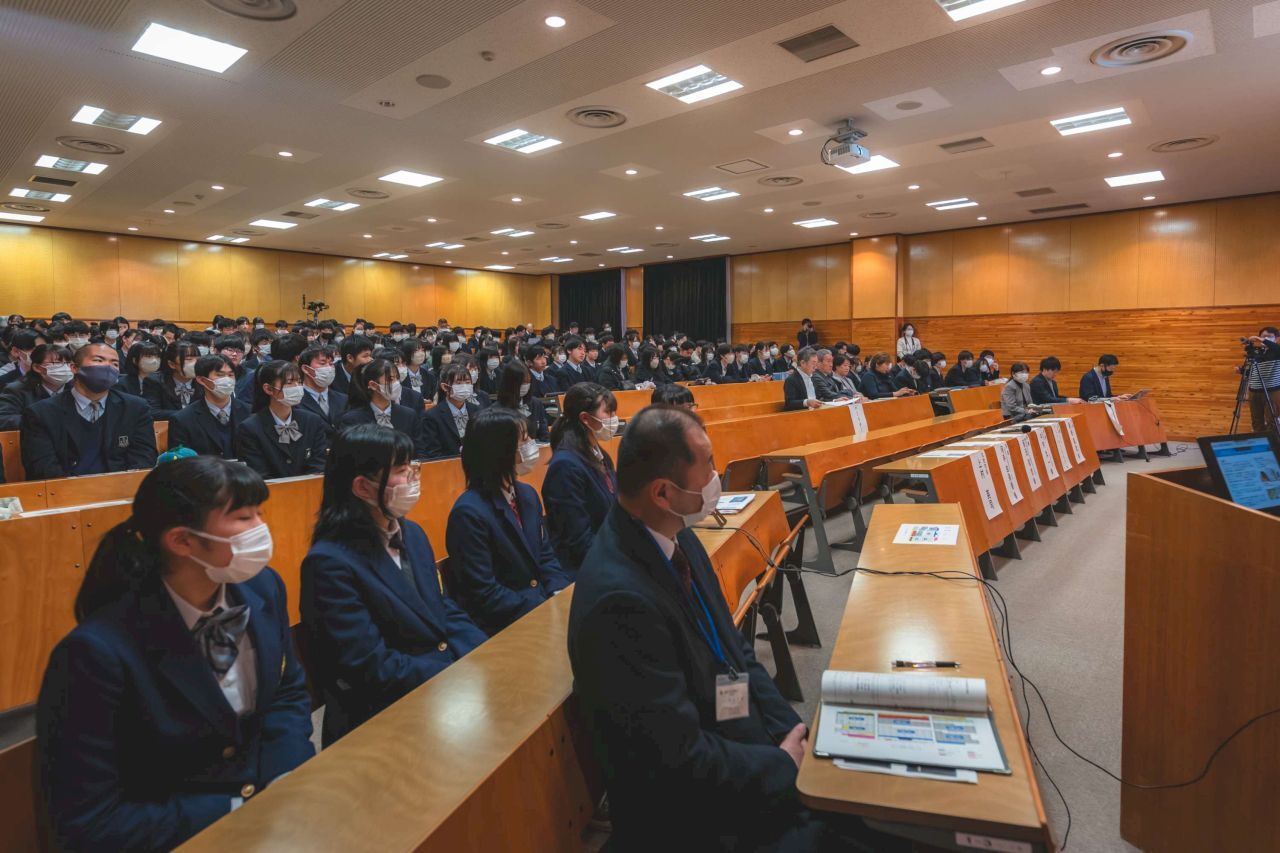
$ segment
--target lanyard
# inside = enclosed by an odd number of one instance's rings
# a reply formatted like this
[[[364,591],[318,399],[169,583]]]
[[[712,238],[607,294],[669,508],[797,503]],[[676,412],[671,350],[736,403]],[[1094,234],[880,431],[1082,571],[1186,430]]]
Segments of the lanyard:
[[[699,605],[706,620],[705,625],[694,613],[694,621],[700,633],[715,657],[721,664],[727,668],[730,675],[736,675],[736,670],[728,661],[709,609],[699,589],[696,581],[691,577],[690,588]],[[682,580],[670,559],[661,548],[648,530],[642,527],[658,549],[668,570],[679,584]]]

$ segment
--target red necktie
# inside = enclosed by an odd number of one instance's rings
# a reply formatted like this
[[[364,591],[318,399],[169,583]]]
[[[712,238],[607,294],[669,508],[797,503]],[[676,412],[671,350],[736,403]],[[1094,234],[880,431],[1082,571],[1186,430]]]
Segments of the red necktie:
[[[684,592],[687,594],[691,592],[692,579],[691,578],[691,566],[687,558],[683,552],[677,544],[671,558],[672,564],[675,568],[680,578]]]
[[[513,511],[517,525],[523,530],[523,523],[520,514],[519,508],[516,501],[513,499],[508,500],[508,504]]]

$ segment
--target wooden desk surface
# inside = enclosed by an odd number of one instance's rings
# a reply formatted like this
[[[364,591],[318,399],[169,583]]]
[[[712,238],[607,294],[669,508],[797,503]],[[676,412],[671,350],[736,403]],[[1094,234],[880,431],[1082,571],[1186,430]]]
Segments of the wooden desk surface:
[[[705,521],[694,528],[695,534],[706,549],[719,579],[721,588],[731,612],[735,611],[738,605],[744,578],[752,578],[764,571],[768,565],[766,559],[747,536],[736,532],[742,530],[754,536],[766,553],[771,554],[775,546],[786,538],[788,531],[787,522],[780,495],[771,491],[750,492],[757,497],[741,512],[726,516],[726,527],[718,528],[712,520]]]
[[[830,664],[831,669],[891,673],[891,659],[940,659],[961,661],[960,676],[985,678],[995,722],[1013,773],[1008,776],[979,772],[977,785],[905,778],[838,769],[832,761],[807,755],[796,779],[801,801],[811,808],[1044,844],[1053,846],[1021,725],[1018,719],[982,588],[978,583],[919,577],[882,577],[859,574],[854,578]],[[958,570],[977,575],[960,510],[954,504],[876,505],[858,566],[887,572]],[[901,523],[960,524],[960,538],[955,546],[894,545],[892,540]],[[935,673],[921,671],[919,677],[935,677]]]

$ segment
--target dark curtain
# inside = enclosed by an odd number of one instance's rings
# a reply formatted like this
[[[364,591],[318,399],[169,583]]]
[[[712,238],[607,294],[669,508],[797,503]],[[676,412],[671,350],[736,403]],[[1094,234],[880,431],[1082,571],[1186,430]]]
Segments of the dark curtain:
[[[677,330],[686,333],[691,339],[713,341],[727,337],[726,261],[723,256],[708,259],[644,266],[644,330],[667,335]]]
[[[560,329],[567,329],[570,322],[577,321],[581,330],[591,327],[598,330],[608,321],[615,331],[621,332],[621,309],[622,269],[615,269],[562,275],[558,278],[559,310],[557,324]]]

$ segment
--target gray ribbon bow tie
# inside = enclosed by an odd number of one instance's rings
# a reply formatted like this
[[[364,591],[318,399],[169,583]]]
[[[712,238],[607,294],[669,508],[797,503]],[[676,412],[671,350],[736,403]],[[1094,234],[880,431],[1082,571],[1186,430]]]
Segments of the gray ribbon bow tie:
[[[192,629],[192,634],[210,665],[220,679],[228,672],[238,655],[238,642],[246,629],[250,618],[250,611],[248,605],[241,605],[228,608],[217,607],[211,615],[201,616]]]
[[[216,418],[221,425],[226,425],[230,419],[230,412],[225,409],[218,411]]]
[[[296,422],[292,421],[288,424],[282,425],[277,424],[275,427],[280,444],[288,444],[292,442],[301,440],[302,436],[300,428]]]
[[[392,428],[393,426],[390,411],[382,413],[375,413],[376,425],[383,427]]]

